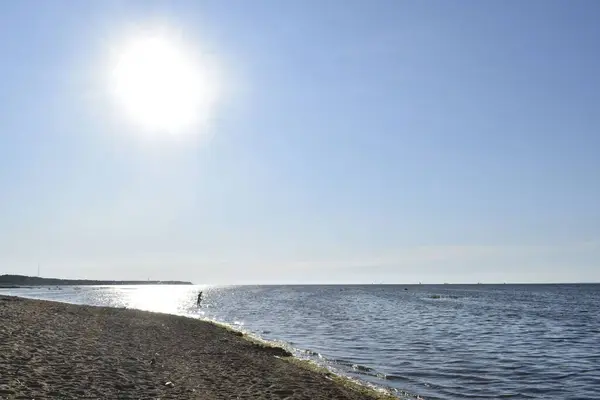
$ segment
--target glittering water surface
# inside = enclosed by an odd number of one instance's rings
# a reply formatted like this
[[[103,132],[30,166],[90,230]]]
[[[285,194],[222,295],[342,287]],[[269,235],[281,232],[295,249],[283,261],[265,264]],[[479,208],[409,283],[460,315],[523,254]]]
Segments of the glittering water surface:
[[[433,285],[401,286],[369,285],[365,286],[252,286],[210,287],[188,286],[85,287],[10,289],[0,293],[85,304],[136,308],[206,318],[229,323],[269,340],[276,340],[294,349],[296,355],[313,359],[341,373],[381,386],[389,387],[428,399],[513,398],[600,399],[600,285]],[[204,290],[204,300],[201,308],[196,307],[195,300],[199,290]]]

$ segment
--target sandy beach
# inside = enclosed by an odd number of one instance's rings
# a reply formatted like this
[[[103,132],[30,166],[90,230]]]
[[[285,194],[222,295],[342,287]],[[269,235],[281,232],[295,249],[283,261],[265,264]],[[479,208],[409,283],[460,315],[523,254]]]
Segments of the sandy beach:
[[[381,397],[341,383],[339,379],[327,374],[305,368],[285,359],[288,354],[282,349],[268,347],[250,341],[239,334],[210,323],[189,318],[133,310],[83,306],[0,296],[0,399],[90,398],[103,399],[372,399]]]

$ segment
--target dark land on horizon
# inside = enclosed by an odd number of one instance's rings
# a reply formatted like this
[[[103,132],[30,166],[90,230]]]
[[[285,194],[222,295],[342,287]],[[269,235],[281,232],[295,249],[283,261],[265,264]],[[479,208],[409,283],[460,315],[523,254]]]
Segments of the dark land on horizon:
[[[73,286],[96,285],[154,285],[158,284],[171,285],[192,285],[192,282],[178,281],[127,281],[105,280],[92,280],[70,279],[45,278],[39,277],[34,277],[19,275],[0,275],[0,288],[6,288],[28,286]]]

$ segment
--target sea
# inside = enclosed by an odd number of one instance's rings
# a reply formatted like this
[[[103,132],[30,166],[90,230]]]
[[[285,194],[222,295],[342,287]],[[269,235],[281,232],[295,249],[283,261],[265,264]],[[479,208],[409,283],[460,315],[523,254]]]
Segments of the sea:
[[[124,286],[38,287],[0,290],[3,294],[81,304],[131,308],[182,315],[221,322],[252,335],[287,347],[298,357],[311,360],[340,374],[380,388],[387,388],[401,398],[444,399],[600,399],[600,284],[517,285],[398,285],[218,286]],[[204,292],[202,306],[195,305],[198,291]]]

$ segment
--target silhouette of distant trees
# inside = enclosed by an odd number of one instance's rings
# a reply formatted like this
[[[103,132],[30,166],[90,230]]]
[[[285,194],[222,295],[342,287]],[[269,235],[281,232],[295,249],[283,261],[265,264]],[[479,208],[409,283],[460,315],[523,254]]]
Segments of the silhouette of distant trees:
[[[191,282],[177,281],[129,281],[107,280],[80,280],[66,279],[48,278],[34,277],[19,275],[6,275],[0,275],[0,286],[48,286],[71,285],[140,285],[157,284],[180,285],[191,285]]]

